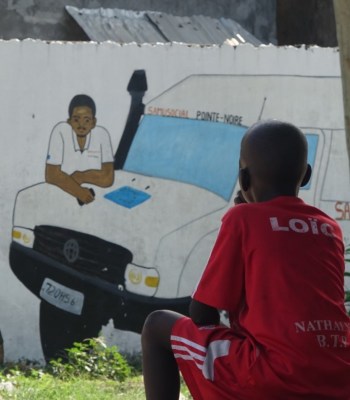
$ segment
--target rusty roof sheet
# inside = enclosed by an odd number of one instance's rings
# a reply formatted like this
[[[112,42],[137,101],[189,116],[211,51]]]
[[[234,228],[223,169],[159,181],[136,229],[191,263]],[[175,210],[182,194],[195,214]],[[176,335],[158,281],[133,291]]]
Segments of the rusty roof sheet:
[[[234,45],[248,43],[258,46],[262,43],[233,19],[221,18],[218,19],[200,15],[181,17],[168,14],[162,12],[146,11],[136,11],[117,9],[100,8],[96,9],[81,9],[71,6],[66,6],[67,11],[80,26],[92,41],[102,42],[103,41],[115,41],[121,43],[127,43],[134,42],[139,43],[178,42],[190,44],[210,45],[215,44],[221,45],[225,42]]]

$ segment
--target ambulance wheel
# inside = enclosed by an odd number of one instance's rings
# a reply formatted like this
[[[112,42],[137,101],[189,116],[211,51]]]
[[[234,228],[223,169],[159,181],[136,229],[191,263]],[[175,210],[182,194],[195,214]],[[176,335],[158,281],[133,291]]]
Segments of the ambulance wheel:
[[[40,336],[43,353],[46,361],[49,361],[50,359],[60,357],[65,358],[65,350],[71,348],[75,342],[81,342],[85,339],[95,337],[97,337],[102,327],[102,322],[94,320],[94,318],[89,318],[69,313],[58,308],[42,300],[40,304]]]

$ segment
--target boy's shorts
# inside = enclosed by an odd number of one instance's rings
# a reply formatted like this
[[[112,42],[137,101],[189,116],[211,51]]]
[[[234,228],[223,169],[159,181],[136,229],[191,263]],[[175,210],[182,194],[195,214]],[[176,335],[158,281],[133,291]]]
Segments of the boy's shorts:
[[[331,383],[331,386],[326,385],[327,393],[322,390],[322,379],[318,386],[314,386],[315,394],[310,393],[310,387],[303,388],[294,384],[295,392],[291,393],[292,383],[284,379],[272,366],[281,366],[280,361],[276,365],[272,359],[268,357],[263,349],[259,350],[254,340],[249,337],[240,335],[234,330],[223,325],[197,327],[189,317],[183,317],[176,321],[173,327],[171,335],[171,347],[182,375],[192,395],[195,400],[279,400],[283,399],[294,400],[306,399],[311,400],[325,400],[334,399],[350,400],[348,393],[348,375],[342,372],[340,383],[345,381],[346,385]],[[333,392],[336,387],[339,392],[329,396],[329,390]],[[310,377],[319,379],[312,370]],[[308,384],[307,371],[304,378]],[[290,374],[286,377],[291,378],[290,371],[286,371]],[[302,393],[297,392],[302,389]]]
[[[237,335],[232,329],[222,325],[197,327],[190,318],[183,317],[176,322],[172,330],[171,339],[171,346],[179,368],[184,379],[192,395],[195,400],[223,400],[244,399],[254,386],[254,382],[250,376],[250,369],[255,362],[258,354],[256,347],[249,338]]]

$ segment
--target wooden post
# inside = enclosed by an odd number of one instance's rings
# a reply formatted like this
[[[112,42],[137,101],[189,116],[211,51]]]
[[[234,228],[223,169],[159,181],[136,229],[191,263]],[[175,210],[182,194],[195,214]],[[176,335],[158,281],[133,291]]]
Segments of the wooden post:
[[[1,332],[0,333],[0,366],[4,364],[4,349],[3,338]],[[0,399],[1,400],[1,396]]]
[[[333,0],[336,22],[336,26],[340,58],[340,62],[342,78],[343,95],[346,141],[349,158],[349,168],[350,166],[350,0]]]

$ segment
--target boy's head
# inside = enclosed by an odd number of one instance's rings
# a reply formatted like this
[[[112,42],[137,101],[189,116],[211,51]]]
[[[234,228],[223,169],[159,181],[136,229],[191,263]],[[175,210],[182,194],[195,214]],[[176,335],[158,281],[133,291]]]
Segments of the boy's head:
[[[96,112],[96,108],[95,103],[92,98],[84,94],[80,94],[73,97],[69,105],[68,111],[69,117],[67,121],[71,126],[78,137],[83,137],[87,135],[96,125],[96,120],[95,116]]]
[[[273,120],[259,122],[255,124],[248,130],[243,138],[241,145],[240,164],[240,183],[245,199],[250,202],[264,201],[282,195],[289,195],[296,196],[300,187],[304,185],[309,181],[311,174],[311,168],[307,163],[307,141],[305,135],[296,127],[289,123]]]

